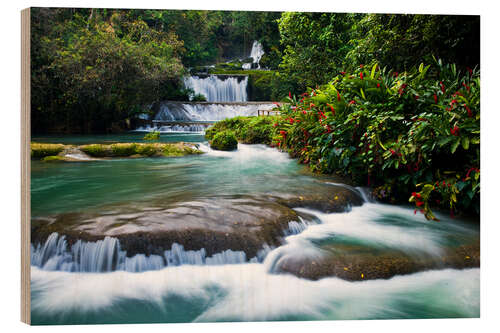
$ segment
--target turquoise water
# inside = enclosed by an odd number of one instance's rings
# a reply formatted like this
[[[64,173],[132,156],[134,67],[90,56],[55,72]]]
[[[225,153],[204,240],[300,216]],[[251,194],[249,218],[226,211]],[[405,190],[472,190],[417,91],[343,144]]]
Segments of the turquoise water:
[[[420,214],[415,215],[411,208],[367,202],[344,213],[327,214],[304,208],[295,210],[314,216],[316,222],[303,226],[303,230],[284,238],[282,246],[269,250],[263,262],[219,265],[184,265],[134,273],[123,271],[104,273],[72,273],[32,267],[32,323],[37,324],[63,324],[222,321],[301,320],[479,317],[479,269],[455,270],[435,270],[380,280],[349,282],[334,277],[312,281],[285,274],[273,273],[273,268],[283,259],[302,257],[313,260],[353,245],[366,247],[375,251],[398,251],[416,257],[439,257],[447,247],[467,243],[479,239],[479,229],[477,225],[440,215],[441,223],[429,222]],[[268,196],[304,195],[328,192],[338,180],[313,175],[286,154],[262,145],[240,145],[236,152],[221,152],[210,150],[199,136],[183,136],[183,141],[198,142],[206,154],[173,158],[116,159],[103,161],[54,164],[32,161],[32,216],[39,217],[68,212],[103,212],[121,207],[146,208],[168,202],[243,194],[261,197]],[[100,137],[65,137],[64,143],[95,143]],[[130,141],[131,136],[102,139]]]

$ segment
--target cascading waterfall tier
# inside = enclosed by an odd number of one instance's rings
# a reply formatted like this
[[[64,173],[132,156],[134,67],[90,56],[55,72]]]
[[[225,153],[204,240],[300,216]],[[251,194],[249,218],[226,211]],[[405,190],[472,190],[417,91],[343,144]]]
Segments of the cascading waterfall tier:
[[[259,65],[260,60],[264,54],[264,52],[262,44],[257,41],[254,41],[252,47],[251,51],[250,56],[253,60],[253,63],[246,63],[242,65],[243,70],[244,69],[250,69],[253,67],[257,67],[255,68],[260,69],[260,63]]]
[[[119,240],[110,236],[95,242],[78,240],[70,247],[65,236],[61,236],[57,233],[52,233],[43,244],[31,247],[31,265],[49,271],[86,272],[105,272],[118,271],[139,272],[157,270],[170,266],[191,265],[216,265],[250,263],[261,262],[269,251],[268,247],[263,248],[255,258],[247,259],[245,252],[228,250],[208,256],[205,249],[195,250],[185,250],[181,244],[173,243],[170,250],[164,251],[163,255],[153,255],[138,254],[132,257],[127,257],[127,252],[121,249]]]
[[[184,77],[184,84],[186,88],[190,88],[197,94],[205,96],[206,100],[210,102],[244,102],[248,100],[247,88],[248,82],[248,76],[240,75],[196,75],[192,76],[188,76]]]
[[[212,103],[208,102],[175,102],[168,101],[160,103],[156,114],[151,124],[137,128],[136,131],[158,131],[166,133],[170,132],[174,132],[178,133],[183,132],[202,132],[213,123],[224,119],[239,116],[256,116],[259,110],[271,110],[275,105],[271,103],[248,102],[240,103],[236,102],[228,103],[216,102]]]

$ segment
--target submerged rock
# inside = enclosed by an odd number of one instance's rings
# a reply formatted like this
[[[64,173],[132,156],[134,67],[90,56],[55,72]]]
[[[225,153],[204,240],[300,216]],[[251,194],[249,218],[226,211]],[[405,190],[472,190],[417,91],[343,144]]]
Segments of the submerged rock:
[[[160,207],[123,211],[117,210],[101,214],[76,213],[62,214],[46,218],[32,218],[32,244],[43,243],[52,232],[65,236],[70,245],[79,239],[87,241],[96,241],[108,236],[117,238],[123,250],[127,250],[127,255],[141,254],[161,254],[175,243],[183,245],[186,250],[198,250],[204,248],[208,255],[230,249],[234,251],[244,251],[248,258],[254,257],[265,245],[278,246],[290,221],[295,221],[299,219],[297,212],[285,206],[267,199],[261,199],[250,197],[218,197],[214,198],[206,198],[185,202],[169,203]]]
[[[314,280],[333,276],[353,281],[372,279],[387,279],[397,275],[403,275],[431,269],[455,268],[460,269],[480,266],[480,250],[479,241],[473,243],[449,248],[445,250],[441,256],[413,256],[397,251],[381,251],[371,250],[362,246],[352,246],[346,251],[331,252],[324,256],[314,259],[292,256],[281,258],[273,268],[273,273],[290,273],[299,277]]]

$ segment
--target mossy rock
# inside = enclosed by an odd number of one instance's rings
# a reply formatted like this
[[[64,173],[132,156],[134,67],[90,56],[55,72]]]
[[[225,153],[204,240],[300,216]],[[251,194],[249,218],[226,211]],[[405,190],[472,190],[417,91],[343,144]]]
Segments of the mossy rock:
[[[225,151],[229,151],[236,150],[238,142],[236,137],[234,133],[231,131],[224,131],[217,133],[210,142],[210,145],[212,149]]]
[[[53,156],[47,156],[41,159],[42,162],[64,162],[65,160],[65,158],[57,155]]]
[[[64,148],[63,144],[38,143],[33,142],[31,144],[31,157],[34,158],[41,158],[39,159],[49,156],[53,156],[57,155],[61,152],[62,152]]]
[[[107,146],[100,144],[90,144],[88,145],[84,145],[79,147],[79,149],[83,151],[85,153],[93,157],[104,157],[109,156],[110,152],[110,151]]]
[[[132,155],[137,154],[137,144],[133,143],[119,143],[115,144],[111,144],[111,150],[113,154],[113,156],[122,157],[127,157]]]
[[[160,138],[160,132],[158,131],[154,131],[146,134],[143,138],[143,140],[159,140]]]

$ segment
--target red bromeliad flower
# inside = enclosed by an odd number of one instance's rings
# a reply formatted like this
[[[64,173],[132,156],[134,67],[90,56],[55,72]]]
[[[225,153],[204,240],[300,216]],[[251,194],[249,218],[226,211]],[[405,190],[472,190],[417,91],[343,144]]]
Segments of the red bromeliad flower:
[[[377,88],[380,88],[380,83],[377,83]]]
[[[393,75],[394,77],[398,77],[399,73],[397,72],[393,72]]]
[[[291,93],[289,90],[289,98],[291,99],[292,98]]]
[[[472,113],[469,107],[465,104],[462,105],[466,108],[468,115],[468,117],[472,118],[470,117],[472,117]]]
[[[275,123],[274,122],[273,127],[277,127],[277,125],[279,124]]]
[[[303,110],[302,112],[304,115],[307,114],[306,110]]]
[[[396,151],[395,151],[392,149],[390,149],[390,151],[392,155],[392,156],[397,155]]]
[[[354,100],[351,100],[349,103],[349,105],[352,105],[356,103]]]
[[[280,130],[280,135],[285,136],[286,136],[286,131]]]
[[[340,101],[341,99],[339,92],[337,92],[337,100]]]
[[[419,99],[419,95],[416,95],[414,96],[417,101]]]
[[[360,72],[360,79],[363,80],[363,72]]]
[[[451,130],[450,128],[450,133],[455,136],[459,136],[459,128],[456,124]]]
[[[437,96],[438,95],[434,94],[434,100],[437,105],[438,100]]]
[[[345,75],[346,73],[347,72],[343,71],[339,73],[342,75]]]
[[[439,82],[439,83],[441,87],[442,92],[445,93],[445,87],[442,81]]]

